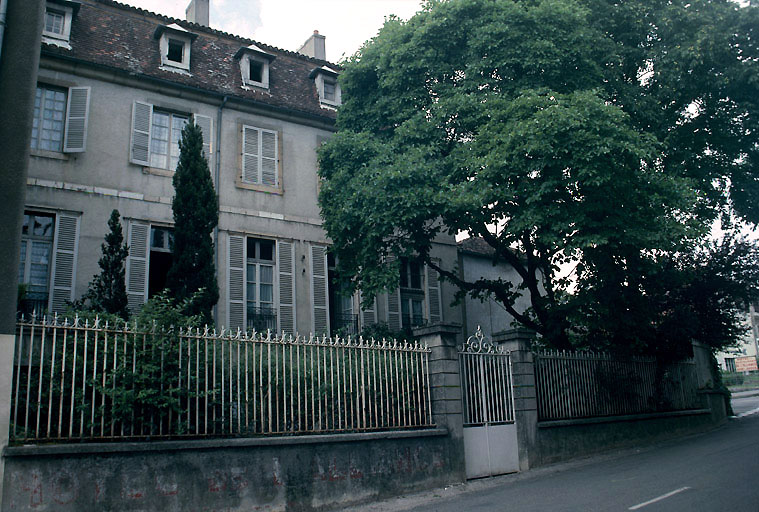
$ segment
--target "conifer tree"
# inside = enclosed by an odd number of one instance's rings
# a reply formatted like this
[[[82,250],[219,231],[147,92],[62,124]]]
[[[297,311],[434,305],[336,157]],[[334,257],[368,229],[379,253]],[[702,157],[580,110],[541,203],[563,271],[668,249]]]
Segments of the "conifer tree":
[[[196,291],[203,290],[192,301],[188,313],[194,315],[200,315],[207,324],[212,321],[211,310],[218,300],[219,295],[215,272],[214,257],[214,245],[210,234],[218,222],[218,203],[209,169],[207,160],[203,153],[203,136],[201,128],[190,121],[182,130],[182,137],[179,143],[180,150],[179,161],[173,179],[175,194],[172,205],[174,218],[173,261],[167,277],[167,288],[170,296],[178,301],[191,299]]]
[[[128,318],[128,305],[125,282],[125,263],[128,253],[128,248],[124,240],[119,211],[114,208],[108,222],[110,230],[106,235],[104,243],[101,245],[102,255],[98,262],[101,269],[100,273],[93,278],[83,298],[83,302],[89,302],[89,309],[98,312],[103,312],[117,315],[124,319]]]

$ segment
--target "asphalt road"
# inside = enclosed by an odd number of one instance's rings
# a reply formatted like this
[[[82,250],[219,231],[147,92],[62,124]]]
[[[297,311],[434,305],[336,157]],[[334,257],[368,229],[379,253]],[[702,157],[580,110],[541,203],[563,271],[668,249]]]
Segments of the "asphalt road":
[[[548,512],[576,511],[709,512],[759,512],[759,396],[733,399],[736,416],[725,426],[708,433],[662,444],[652,448],[590,459],[584,461],[512,476],[498,477],[482,483],[473,482],[456,489],[412,497],[405,504],[402,500],[386,506],[377,503],[371,510],[386,510],[424,512],[533,511]]]

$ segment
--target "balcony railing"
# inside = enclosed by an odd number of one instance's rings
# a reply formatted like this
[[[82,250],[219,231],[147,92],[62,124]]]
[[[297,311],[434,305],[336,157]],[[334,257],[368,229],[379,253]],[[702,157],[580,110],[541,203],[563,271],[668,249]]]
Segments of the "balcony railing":
[[[402,314],[402,326],[405,328],[417,327],[421,326],[425,324],[425,318],[421,315],[410,315]]]
[[[248,330],[254,330],[258,332],[277,331],[277,319],[276,310],[271,307],[253,307],[249,306],[247,309],[247,326]]]
[[[352,335],[353,336],[357,335],[359,331],[358,316],[354,314],[336,313],[332,319],[332,324],[331,326],[333,334],[338,334],[342,336]]]
[[[48,303],[48,293],[31,292],[27,291],[22,299],[18,301],[17,312],[19,317],[30,317],[33,315],[40,317],[47,311]]]

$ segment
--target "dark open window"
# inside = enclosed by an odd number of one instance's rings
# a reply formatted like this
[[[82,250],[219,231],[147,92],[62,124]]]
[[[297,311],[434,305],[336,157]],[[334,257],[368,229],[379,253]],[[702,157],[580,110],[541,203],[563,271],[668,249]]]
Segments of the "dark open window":
[[[171,248],[173,235],[173,230],[169,228],[159,227],[151,227],[148,285],[148,296],[151,297],[163,290],[166,286],[167,276],[172,263],[173,257]]]
[[[251,58],[249,61],[249,80],[256,82],[263,82],[263,73],[264,63]]]
[[[167,59],[174,62],[182,63],[184,54],[184,42],[174,39],[169,39],[168,46]]]

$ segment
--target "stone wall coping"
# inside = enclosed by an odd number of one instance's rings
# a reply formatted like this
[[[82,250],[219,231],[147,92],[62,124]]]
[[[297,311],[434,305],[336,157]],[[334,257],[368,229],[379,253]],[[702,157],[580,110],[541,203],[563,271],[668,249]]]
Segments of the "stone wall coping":
[[[676,417],[696,415],[707,415],[712,413],[711,409],[692,409],[694,410],[674,411],[652,413],[601,417],[563,420],[543,421],[538,422],[538,428],[550,428],[589,424],[609,423],[657,419],[669,417]]]
[[[413,335],[417,337],[436,334],[460,334],[462,329],[462,324],[456,323],[436,323],[419,327],[413,329]]]
[[[430,428],[415,430],[326,434],[246,438],[198,439],[158,441],[63,444],[8,446],[3,450],[2,457],[25,457],[102,454],[116,453],[155,452],[189,450],[203,450],[229,448],[284,446],[291,445],[339,443],[439,436],[446,436],[450,432],[445,428]]]

